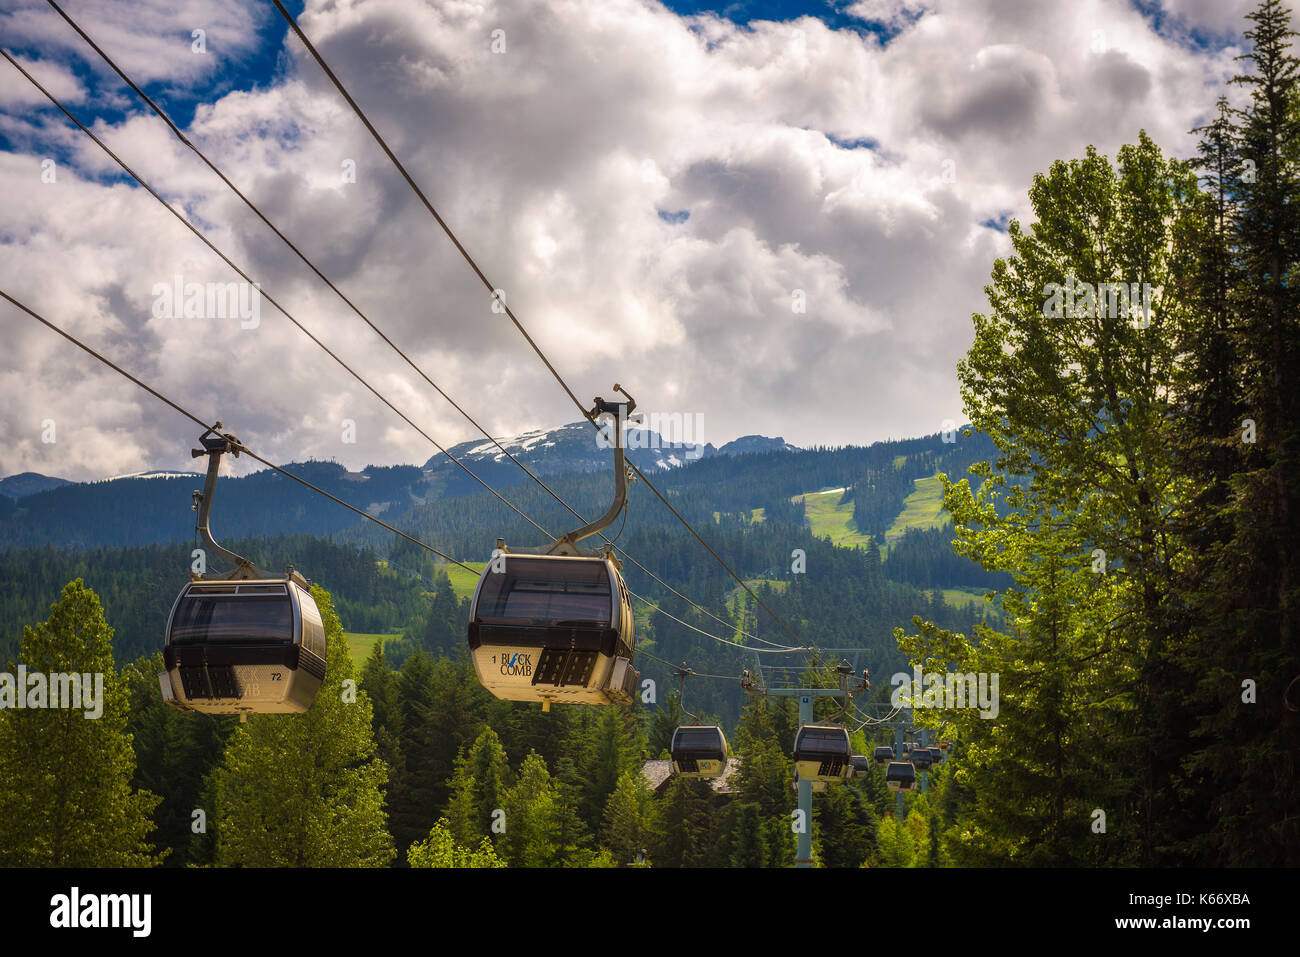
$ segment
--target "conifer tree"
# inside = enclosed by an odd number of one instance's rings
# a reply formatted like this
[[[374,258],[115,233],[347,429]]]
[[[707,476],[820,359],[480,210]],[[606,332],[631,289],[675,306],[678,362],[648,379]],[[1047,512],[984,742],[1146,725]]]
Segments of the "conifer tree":
[[[621,707],[582,708],[576,716],[566,752],[581,776],[582,784],[580,810],[589,827],[598,832],[603,825],[605,807],[621,776],[635,770],[639,778],[643,740],[633,709]]]
[[[1204,804],[1209,833],[1184,841],[1202,863],[1239,866],[1287,863],[1300,854],[1300,731],[1282,706],[1287,687],[1300,673],[1297,607],[1300,602],[1300,506],[1295,477],[1300,453],[1300,402],[1295,384],[1300,364],[1300,297],[1294,280],[1300,237],[1300,84],[1289,10],[1276,0],[1263,0],[1250,15],[1248,71],[1233,79],[1251,93],[1247,106],[1207,136],[1202,152],[1224,153],[1228,160],[1214,166],[1220,180],[1227,180],[1223,229],[1232,258],[1225,270],[1228,320],[1215,341],[1190,345],[1204,374],[1191,406],[1207,436],[1185,438],[1188,472],[1206,491],[1188,520],[1189,669],[1195,683],[1194,704],[1201,723],[1194,730],[1199,745],[1187,762],[1191,779],[1184,789]]]
[[[764,825],[761,810],[757,802],[747,801],[733,806],[734,812],[730,826],[727,832],[726,845],[729,851],[729,866],[740,868],[760,868],[769,866],[770,852],[768,845],[768,830]]]
[[[387,728],[392,736],[401,739],[403,715],[398,676],[388,664],[382,640],[378,640],[374,644],[362,668],[359,684],[371,701],[373,721],[376,731],[381,727]]]
[[[578,809],[580,797],[580,778],[570,758],[563,757],[558,760],[553,780],[555,806],[554,849],[551,865],[580,868],[617,866],[607,850],[593,847],[593,837]]]
[[[327,644],[327,675],[309,711],[299,715],[253,715],[231,736],[217,779],[217,862],[227,866],[386,867],[395,855],[381,792],[388,770],[376,753],[370,701],[363,690],[355,687],[355,674],[341,625],[328,593],[314,585],[312,591],[325,624]]]
[[[602,843],[611,853],[618,864],[634,863],[646,850],[653,830],[653,807],[649,789],[639,772],[631,771],[621,774],[605,807]]]
[[[652,854],[657,866],[674,867],[700,867],[714,864],[714,849],[717,828],[710,784],[705,781],[674,776],[667,785],[658,805],[657,825]]]
[[[27,687],[13,689],[26,696],[27,707],[15,709],[10,701],[0,713],[0,866],[141,867],[158,865],[162,857],[149,842],[155,826],[151,816],[161,800],[150,792],[131,788],[136,762],[128,729],[129,690],[112,665],[112,634],[97,595],[79,579],[65,585],[46,622],[23,629],[19,660],[30,674],[44,675],[48,694],[38,708]],[[91,675],[92,697],[97,675],[102,676],[102,699],[94,703],[100,716],[91,718],[84,696],[80,708],[52,706],[47,687],[52,675]],[[9,662],[8,673],[17,675],[17,663]]]
[[[816,797],[813,808],[814,826],[814,845],[822,867],[858,867],[868,859],[874,847],[875,831],[874,815],[860,805],[856,789],[849,786],[834,786]]]
[[[419,648],[434,654],[443,654],[460,650],[464,640],[464,629],[461,624],[461,605],[445,572],[439,572],[435,580],[434,587],[422,633],[419,637]]]
[[[504,800],[509,784],[508,757],[495,731],[488,726],[476,738],[471,748],[457,759],[451,782],[451,795],[447,807],[447,817],[452,836],[460,846],[473,846],[486,836],[499,845],[501,812],[505,811]],[[509,828],[508,815],[504,822]]]
[[[514,784],[507,791],[504,797],[504,809],[506,813],[505,856],[512,867],[545,867],[554,861],[557,846],[558,816],[557,800],[553,783],[545,762],[536,752],[530,752],[521,765]]]

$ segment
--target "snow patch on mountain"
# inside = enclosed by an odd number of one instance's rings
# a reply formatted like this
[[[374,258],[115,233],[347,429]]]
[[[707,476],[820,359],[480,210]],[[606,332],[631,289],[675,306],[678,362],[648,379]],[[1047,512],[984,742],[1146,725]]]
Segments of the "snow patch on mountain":
[[[203,473],[166,470],[147,470],[138,472],[122,474],[110,477],[102,481],[115,481],[125,479],[188,478],[200,478],[204,477]]]

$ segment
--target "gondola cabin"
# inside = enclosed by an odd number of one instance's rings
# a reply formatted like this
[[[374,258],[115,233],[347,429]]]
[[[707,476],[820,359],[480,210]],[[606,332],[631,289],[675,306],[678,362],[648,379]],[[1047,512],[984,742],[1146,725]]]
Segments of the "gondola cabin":
[[[899,791],[910,791],[914,789],[916,778],[916,769],[911,762],[897,761],[889,764],[886,770],[886,785],[890,790]]]
[[[846,780],[852,775],[851,752],[848,732],[845,728],[834,725],[803,725],[796,735],[794,754],[795,768],[799,778],[830,783]]]
[[[852,778],[857,779],[864,778],[869,776],[872,759],[864,755],[851,755]]]
[[[489,561],[477,584],[469,613],[468,642],[476,673],[483,686],[499,699],[541,702],[547,710],[552,702],[590,704],[630,703],[638,688],[639,674],[632,666],[635,629],[629,593],[613,560],[602,556],[530,555],[505,553]]]
[[[915,767],[917,771],[928,771],[931,767],[932,763],[932,759],[928,748],[922,748],[918,746],[912,748],[909,755],[909,759]]]
[[[284,578],[190,581],[179,595],[168,618],[164,661],[167,671],[159,676],[164,700],[180,710],[225,715],[296,713],[308,711],[326,675],[326,640],[322,617],[304,579],[292,570]]]
[[[939,747],[930,747],[929,750],[931,757],[932,766],[936,766],[942,762],[945,758],[944,752]]]
[[[716,725],[684,725],[676,728],[671,743],[671,755],[674,772],[683,777],[713,779],[720,777],[724,773],[727,757],[727,743],[721,728]]]
[[[876,763],[881,764],[894,760],[895,756],[894,749],[890,746],[878,746],[874,749],[873,756]]]

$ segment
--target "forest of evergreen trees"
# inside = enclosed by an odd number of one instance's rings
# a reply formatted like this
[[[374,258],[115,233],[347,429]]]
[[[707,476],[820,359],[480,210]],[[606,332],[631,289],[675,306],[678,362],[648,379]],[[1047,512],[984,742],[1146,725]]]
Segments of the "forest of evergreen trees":
[[[743,761],[722,794],[705,782],[671,779],[655,794],[641,771],[646,758],[663,758],[682,711],[672,693],[661,703],[630,708],[558,706],[550,713],[493,698],[481,688],[464,652],[436,656],[417,649],[395,670],[377,645],[359,673],[350,662],[341,625],[328,593],[315,588],[330,640],[327,679],[310,711],[298,717],[254,716],[247,721],[174,712],[157,695],[161,653],[115,668],[111,655],[112,630],[94,593],[77,580],[66,587],[49,620],[26,631],[22,659],[54,672],[74,661],[105,672],[107,705],[102,720],[88,721],[69,711],[58,743],[46,732],[46,711],[6,711],[0,731],[0,865],[465,866],[477,867],[788,866],[795,855],[789,820],[793,781],[791,751],[797,724],[792,706],[759,696],[749,699],[732,734],[732,753]],[[870,777],[832,790],[817,801],[814,854],[825,866],[925,866],[948,862],[937,839],[948,818],[944,770],[931,775],[931,793],[909,797],[908,819],[898,828],[891,816],[895,802],[878,767]],[[853,737],[858,751],[875,744],[860,733]],[[837,707],[827,700],[819,713],[824,718]]]

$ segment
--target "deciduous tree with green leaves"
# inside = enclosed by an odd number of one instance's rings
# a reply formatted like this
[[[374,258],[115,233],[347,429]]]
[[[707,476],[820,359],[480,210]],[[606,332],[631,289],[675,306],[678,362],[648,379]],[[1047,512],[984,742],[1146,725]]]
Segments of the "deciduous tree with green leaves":
[[[1011,255],[994,263],[988,313],[974,315],[975,341],[958,370],[966,414],[997,447],[998,459],[972,468],[982,485],[942,477],[958,551],[991,570],[1010,572],[1015,584],[1002,594],[1006,631],[979,628],[979,641],[926,624],[912,638],[899,633],[900,646],[928,670],[998,673],[1001,699],[998,717],[982,719],[975,710],[943,712],[966,746],[956,780],[974,790],[976,806],[956,830],[959,860],[1040,863],[1153,862],[1161,834],[1151,807],[1180,757],[1159,735],[1161,670],[1179,637],[1169,630],[1168,605],[1178,602],[1179,542],[1168,518],[1190,494],[1190,482],[1177,470],[1171,440],[1182,358],[1177,347],[1191,310],[1176,293],[1188,266],[1175,236],[1200,199],[1195,174],[1170,159],[1143,133],[1111,163],[1093,149],[1036,177],[1030,195],[1036,221],[1029,230],[1010,223]],[[1088,826],[1094,808],[1106,810],[1110,827],[1104,839]]]
[[[406,857],[409,866],[413,868],[505,868],[508,864],[498,856],[492,842],[484,836],[476,847],[468,848],[458,844],[452,835],[447,818],[439,818],[427,838],[414,844],[408,849]]]

